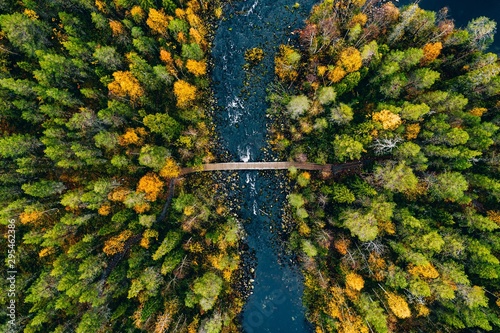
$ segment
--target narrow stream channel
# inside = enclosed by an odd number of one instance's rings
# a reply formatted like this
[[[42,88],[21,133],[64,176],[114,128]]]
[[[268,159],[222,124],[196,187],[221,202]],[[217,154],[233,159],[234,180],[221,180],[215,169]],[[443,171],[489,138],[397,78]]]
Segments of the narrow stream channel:
[[[300,0],[300,6],[294,6],[296,0],[253,0],[233,2],[225,9],[225,18],[217,28],[212,54],[214,61],[213,79],[215,96],[220,108],[215,120],[222,144],[229,152],[233,161],[262,161],[266,155],[263,150],[266,146],[266,87],[272,82],[274,73],[274,57],[279,45],[291,41],[293,31],[302,26],[313,5],[314,0]],[[244,332],[299,332],[306,333],[312,330],[305,318],[305,310],[302,305],[302,276],[297,266],[293,264],[292,258],[286,255],[278,235],[282,224],[281,218],[283,204],[286,199],[282,183],[274,173],[240,172],[239,179],[243,202],[240,212],[247,235],[246,241],[256,260],[254,288],[243,310],[242,319]],[[256,47],[262,48],[265,55],[263,61],[248,71],[244,70],[244,51]]]

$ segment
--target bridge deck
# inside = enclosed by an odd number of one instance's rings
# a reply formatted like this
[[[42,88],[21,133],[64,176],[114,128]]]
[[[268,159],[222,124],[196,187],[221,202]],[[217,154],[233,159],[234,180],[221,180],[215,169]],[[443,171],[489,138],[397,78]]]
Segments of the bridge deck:
[[[231,162],[227,163],[216,163],[204,164],[198,168],[187,167],[182,169],[181,175],[202,171],[212,171],[235,170],[285,170],[291,167],[295,167],[302,170],[311,170],[330,171],[333,165],[329,164],[319,164],[303,162]]]

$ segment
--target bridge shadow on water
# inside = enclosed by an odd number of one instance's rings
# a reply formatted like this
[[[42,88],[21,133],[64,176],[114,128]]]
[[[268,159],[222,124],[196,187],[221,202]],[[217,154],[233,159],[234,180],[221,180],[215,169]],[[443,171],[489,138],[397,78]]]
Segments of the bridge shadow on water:
[[[226,6],[225,18],[220,24],[216,32],[212,54],[214,65],[212,76],[214,83],[214,91],[219,107],[215,117],[218,132],[222,145],[230,154],[234,162],[262,161],[264,157],[263,149],[266,145],[266,87],[273,81],[274,57],[280,44],[293,43],[291,32],[302,26],[314,2],[310,0],[300,1],[300,8],[294,8],[295,0],[253,0],[235,2]],[[245,222],[246,242],[256,258],[255,277],[253,284],[253,292],[248,298],[242,314],[243,329],[246,333],[263,332],[311,332],[312,328],[305,318],[305,310],[302,304],[302,276],[298,267],[294,264],[291,256],[285,254],[281,231],[283,203],[286,199],[283,189],[279,188],[283,181],[273,176],[263,176],[259,171],[240,171],[239,179],[243,202],[239,215]],[[259,46],[264,52],[264,60],[249,71],[244,70],[244,51]],[[275,175],[273,171],[267,175]]]

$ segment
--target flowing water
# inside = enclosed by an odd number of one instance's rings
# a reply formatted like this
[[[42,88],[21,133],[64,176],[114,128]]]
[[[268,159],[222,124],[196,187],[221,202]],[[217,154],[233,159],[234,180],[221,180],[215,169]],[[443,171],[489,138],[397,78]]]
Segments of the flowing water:
[[[212,76],[214,83],[214,90],[219,108],[215,119],[222,144],[230,154],[233,161],[263,161],[266,155],[263,150],[266,145],[266,89],[273,79],[274,67],[274,57],[280,44],[293,43],[293,31],[301,27],[311,8],[314,0],[300,0],[300,6],[294,6],[296,0],[252,0],[234,2],[225,8],[225,18],[219,25],[216,32],[212,54],[214,65]],[[242,195],[242,205],[239,215],[245,221],[246,241],[251,252],[255,255],[256,263],[252,294],[248,298],[242,314],[243,329],[246,333],[261,332],[310,332],[311,328],[306,320],[301,298],[303,290],[302,277],[298,268],[293,262],[293,257],[285,253],[284,246],[280,236],[282,225],[281,217],[283,204],[286,200],[282,183],[275,173],[239,172],[239,185]],[[259,46],[264,52],[264,59],[248,71],[244,70],[244,51]]]

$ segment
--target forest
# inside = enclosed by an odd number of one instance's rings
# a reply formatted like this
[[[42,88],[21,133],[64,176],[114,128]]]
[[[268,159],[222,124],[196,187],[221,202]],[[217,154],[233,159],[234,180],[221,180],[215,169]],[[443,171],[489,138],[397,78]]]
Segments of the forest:
[[[217,21],[224,17],[224,2],[217,0],[0,0],[0,253],[1,260],[11,264],[8,249],[14,249],[16,277],[16,322],[10,326],[7,307],[12,298],[0,292],[0,330],[6,332],[44,333],[139,332],[239,332],[246,293],[241,281],[247,278],[243,267],[244,229],[224,186],[228,179],[202,172],[180,177],[181,168],[220,161],[210,76],[212,38]],[[288,170],[290,185],[286,215],[291,214],[294,227],[287,237],[288,248],[297,255],[304,278],[304,306],[315,333],[476,332],[500,331],[500,99],[500,63],[496,54],[488,52],[497,24],[486,17],[475,18],[465,28],[456,28],[446,9],[432,13],[414,4],[400,8],[383,0],[325,0],[314,7],[303,29],[295,32],[288,45],[281,45],[275,63],[276,80],[268,89],[269,143],[280,160],[348,165],[337,173]],[[246,51],[248,69],[265,55],[257,47]],[[15,247],[8,247],[9,220],[15,222]],[[9,279],[0,279],[1,290],[9,290]]]
[[[484,16],[474,19],[464,28],[456,28],[446,9],[436,12],[427,11],[414,4],[399,8],[390,2],[355,0],[325,0],[314,7],[303,29],[298,32],[298,45],[281,45],[275,64],[276,81],[269,90],[269,114],[274,122],[268,138],[281,159],[338,164],[351,163],[351,167],[338,173],[325,172],[321,174],[291,169],[288,174],[295,187],[287,198],[297,228],[290,234],[289,247],[300,255],[305,284],[304,301],[309,319],[315,326],[315,333],[330,332],[496,332],[500,330],[500,164],[499,153],[500,99],[500,65],[496,54],[487,52],[497,24]]]
[[[205,103],[211,96],[208,74],[211,26],[223,11],[218,3],[201,1],[107,0],[27,0],[23,1],[0,1],[0,153],[1,159],[0,190],[2,235],[7,234],[7,223],[14,218],[16,227],[16,326],[7,326],[7,293],[1,292],[0,328],[1,332],[208,332],[235,331],[235,318],[242,305],[241,296],[234,290],[239,270],[240,224],[230,213],[223,193],[215,192],[217,185],[211,177],[200,175],[176,180],[182,167],[213,161],[213,129],[210,106]],[[2,236],[0,256],[7,264],[7,239]],[[1,279],[1,289],[8,290],[8,280]],[[161,211],[171,201],[168,211]]]

